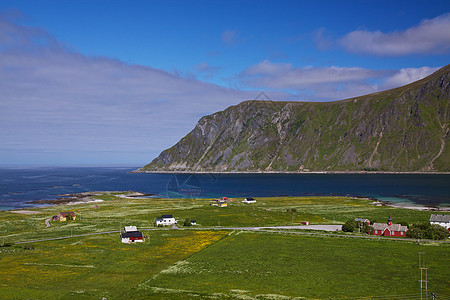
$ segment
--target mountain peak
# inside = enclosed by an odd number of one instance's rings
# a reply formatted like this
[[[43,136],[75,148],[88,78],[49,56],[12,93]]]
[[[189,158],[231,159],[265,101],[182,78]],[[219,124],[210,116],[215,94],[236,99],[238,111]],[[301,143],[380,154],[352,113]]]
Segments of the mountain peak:
[[[398,88],[354,98],[330,102],[292,102],[249,100],[211,115],[203,117],[192,131],[171,148],[164,151],[140,171],[180,171],[227,172],[240,171],[263,172],[281,171],[286,172],[325,171],[441,171],[450,172],[449,129],[449,82],[450,64],[425,78]]]

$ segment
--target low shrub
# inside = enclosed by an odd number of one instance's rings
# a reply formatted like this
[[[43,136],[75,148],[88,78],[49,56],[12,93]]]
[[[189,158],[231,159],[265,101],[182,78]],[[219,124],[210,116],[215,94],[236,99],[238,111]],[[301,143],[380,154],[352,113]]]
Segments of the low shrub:
[[[418,238],[436,240],[443,240],[447,238],[448,236],[448,230],[445,228],[441,226],[437,225],[432,225],[429,223],[422,223],[418,224],[415,224],[411,225],[411,226],[407,232],[407,237],[418,239]]]

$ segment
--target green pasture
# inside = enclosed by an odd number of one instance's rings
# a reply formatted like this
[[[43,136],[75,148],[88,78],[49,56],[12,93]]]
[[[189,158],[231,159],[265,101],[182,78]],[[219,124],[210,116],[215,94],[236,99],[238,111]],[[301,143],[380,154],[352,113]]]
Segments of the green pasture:
[[[98,196],[103,202],[34,208],[37,214],[19,214],[7,211],[0,212],[0,245],[31,240],[117,230],[126,225],[136,225],[149,236],[145,243],[125,245],[120,242],[118,233],[106,234],[0,247],[0,299],[42,299],[50,297],[58,299],[74,298],[80,299],[175,299],[209,298],[214,299],[268,299],[289,297],[327,299],[383,297],[387,295],[399,295],[408,300],[418,295],[418,252],[425,252],[431,291],[441,295],[450,295],[449,245],[444,243],[422,244],[397,240],[368,239],[341,237],[306,237],[295,233],[271,233],[218,230],[223,227],[290,225],[308,221],[312,224],[342,224],[349,219],[362,217],[384,223],[390,211],[394,222],[427,222],[433,212],[377,206],[369,200],[344,197],[284,197],[258,198],[256,204],[243,204],[241,199],[235,199],[223,208],[212,206],[210,199],[125,199],[110,195]],[[173,214],[181,227],[185,219],[195,219],[199,225],[185,230],[172,230],[154,227],[154,220],[164,214]],[[67,222],[51,221],[51,227],[45,228],[45,220],[62,211],[75,211],[77,220]]]
[[[228,227],[298,225],[303,221],[308,221],[312,224],[344,224],[347,220],[359,217],[367,218],[372,221],[385,222],[390,211],[394,222],[406,222],[410,223],[427,222],[433,212],[371,205],[373,201],[346,197],[281,197],[259,198],[255,204],[241,204],[242,199],[235,199],[225,207],[220,207],[211,206],[211,199],[128,199],[119,198],[113,195],[105,195],[97,197],[105,201],[86,204],[53,206],[42,208],[31,209],[42,213],[30,215],[18,214],[6,211],[0,211],[0,242],[14,242],[105,231],[118,230],[126,225],[135,225],[139,228],[154,228],[155,219],[163,214],[171,214],[180,221],[179,226],[187,219],[195,219],[200,227]],[[75,211],[77,215],[77,220],[68,222],[51,221],[51,227],[45,228],[45,220],[61,211]]]
[[[0,275],[2,279],[0,283],[0,299],[46,299],[50,297],[54,299],[100,299],[104,298],[127,299],[129,291],[133,289],[140,283],[175,263],[197,253],[226,236],[229,232],[219,231],[203,231],[199,232],[189,231],[161,231],[144,232],[149,236],[145,242],[129,245],[121,244],[119,234],[107,234],[53,241],[35,243],[26,247],[33,247],[27,250],[20,246],[0,247]]]
[[[365,240],[361,239],[309,237],[266,233],[240,232],[231,235],[201,252],[181,261],[141,284],[130,294],[131,298],[183,299],[187,295],[205,297],[233,298],[256,299],[264,298],[278,299],[295,297],[309,299],[371,299],[375,297],[387,299],[391,296],[402,295],[401,299],[417,299],[419,290],[418,252],[424,252],[426,265],[428,268],[429,290],[438,295],[450,295],[450,249],[448,245],[424,245],[395,241]]]
[[[200,231],[154,230],[144,232],[149,237],[144,243],[129,245],[121,244],[118,233],[35,243],[27,250],[18,245],[0,248],[1,299],[65,299],[69,298],[84,299],[204,299],[286,299],[290,298],[311,299],[370,299],[396,295],[408,299],[419,299],[418,279],[420,275],[418,267],[418,253],[424,251],[430,290],[443,298],[450,296],[450,268],[449,245],[441,243],[421,244],[392,240],[357,239],[342,237],[308,237],[292,234],[236,231]]]

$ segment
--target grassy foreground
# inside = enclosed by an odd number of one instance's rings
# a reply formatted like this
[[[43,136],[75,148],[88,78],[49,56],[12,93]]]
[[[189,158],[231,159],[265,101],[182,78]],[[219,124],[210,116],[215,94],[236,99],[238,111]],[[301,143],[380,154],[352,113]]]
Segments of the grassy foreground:
[[[356,239],[337,237],[310,237],[282,234],[246,232],[157,230],[149,232],[149,238],[144,244],[128,245],[121,244],[117,234],[112,234],[37,243],[33,244],[34,249],[28,250],[12,247],[0,248],[1,299],[44,299],[50,297],[58,299],[74,298],[79,299],[186,299],[198,298],[221,299],[270,299],[277,298],[336,299],[340,298],[353,299],[380,297],[384,299],[388,295],[398,295],[405,299],[418,299],[418,252],[425,252],[430,290],[440,296],[450,295],[449,244],[418,244],[409,242]]]
[[[100,299],[104,298],[127,299],[130,292],[136,285],[175,263],[184,259],[226,236],[227,232],[219,231],[200,231],[196,232],[172,231],[158,231],[150,236],[145,243],[137,245],[125,245],[120,242],[117,234],[110,234],[38,243],[33,244],[34,249],[30,250],[14,247],[0,248],[0,275],[2,279],[0,286],[0,299],[45,299],[49,298],[64,299],[68,298],[83,299]]]
[[[143,232],[150,237],[143,244],[125,245],[120,242],[118,233],[97,235],[34,243],[24,249],[24,244],[0,248],[0,299],[44,299],[50,297],[58,299],[74,298],[79,299],[179,299],[203,298],[220,299],[271,299],[275,298],[338,299],[382,298],[388,295],[401,295],[402,299],[417,299],[419,292],[418,252],[425,252],[426,265],[429,269],[430,290],[442,298],[450,297],[450,245],[443,243],[421,244],[390,240],[371,240],[340,237],[307,237],[294,234],[213,230],[174,230],[160,229]],[[365,217],[383,222],[390,211],[394,221],[423,222],[428,221],[431,212],[373,206],[369,200],[340,197],[261,198],[256,205],[245,205],[236,200],[226,208],[211,207],[206,199],[123,199],[104,194],[104,202],[34,209],[38,214],[26,215],[0,211],[0,242],[14,242],[84,233],[118,230],[121,225],[136,225],[140,228],[153,228],[154,218],[166,213],[172,214],[181,221],[187,218],[196,219],[200,227],[289,225],[306,220],[314,224],[339,224],[356,217]],[[76,211],[78,220],[70,222],[53,222],[51,227],[45,228],[45,220],[59,211]]]
[[[132,297],[143,297],[158,296],[172,299],[177,298],[182,299],[187,294],[211,297],[215,294],[232,298],[241,295],[269,298],[273,296],[302,297],[309,299],[342,298],[359,298],[385,297],[389,295],[403,295],[403,299],[413,299],[417,297],[419,273],[417,260],[419,251],[426,252],[427,267],[429,267],[430,290],[440,295],[450,295],[449,275],[450,271],[449,246],[420,246],[415,244],[386,241],[371,241],[340,238],[303,237],[258,233],[240,232],[229,237],[201,252],[167,269],[148,280],[132,293]]]

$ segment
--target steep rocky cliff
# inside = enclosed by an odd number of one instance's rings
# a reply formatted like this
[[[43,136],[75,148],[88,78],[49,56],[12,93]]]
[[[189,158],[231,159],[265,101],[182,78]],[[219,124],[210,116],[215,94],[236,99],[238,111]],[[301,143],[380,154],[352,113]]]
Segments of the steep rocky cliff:
[[[289,171],[293,172],[312,171],[450,171],[449,130],[449,65],[421,80],[399,88],[355,98],[332,102],[289,102],[267,101],[246,101],[220,112],[201,118],[195,128],[175,145],[164,151],[140,171]]]

